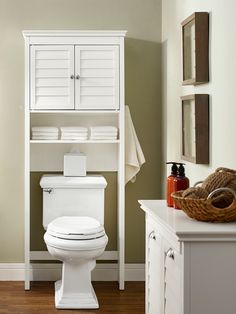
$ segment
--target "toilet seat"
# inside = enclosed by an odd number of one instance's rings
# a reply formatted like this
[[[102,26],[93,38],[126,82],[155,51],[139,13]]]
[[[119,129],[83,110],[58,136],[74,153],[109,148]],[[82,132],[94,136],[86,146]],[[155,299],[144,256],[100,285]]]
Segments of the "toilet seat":
[[[105,236],[105,231],[103,226],[95,219],[90,217],[72,216],[63,216],[57,218],[51,222],[48,226],[47,231],[48,234],[54,237],[67,240],[90,240],[99,238]]]
[[[58,237],[52,235],[47,232],[44,235],[44,240],[47,245],[57,249],[60,249],[66,251],[86,251],[89,257],[89,251],[91,251],[101,249],[105,249],[105,247],[108,241],[108,238],[106,234],[100,237],[96,238],[83,240],[83,239],[77,240],[79,239],[65,239]]]

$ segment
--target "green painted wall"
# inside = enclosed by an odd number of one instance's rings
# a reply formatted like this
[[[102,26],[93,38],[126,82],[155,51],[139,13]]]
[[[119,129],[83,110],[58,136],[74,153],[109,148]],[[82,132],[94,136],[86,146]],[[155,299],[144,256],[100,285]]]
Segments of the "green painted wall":
[[[144,261],[144,215],[139,208],[137,200],[144,199],[157,198],[160,193],[160,166],[161,147],[160,142],[161,106],[160,102],[161,78],[161,0],[36,0],[0,0],[0,120],[0,140],[1,144],[0,169],[0,262],[23,262],[24,258],[24,179],[23,175],[24,158],[24,43],[21,31],[27,29],[128,29],[128,35],[126,39],[125,52],[126,104],[129,104],[136,130],[147,161],[134,184],[128,183],[126,190],[126,262],[133,263],[140,263]],[[108,250],[116,247],[116,175],[112,173],[104,173],[108,181],[109,186],[106,192],[106,212],[105,219],[106,229],[110,239]],[[32,242],[32,248],[41,249],[43,245],[42,238],[43,231],[41,224],[41,192],[38,185],[40,173],[32,173],[32,209],[31,222],[33,227]]]

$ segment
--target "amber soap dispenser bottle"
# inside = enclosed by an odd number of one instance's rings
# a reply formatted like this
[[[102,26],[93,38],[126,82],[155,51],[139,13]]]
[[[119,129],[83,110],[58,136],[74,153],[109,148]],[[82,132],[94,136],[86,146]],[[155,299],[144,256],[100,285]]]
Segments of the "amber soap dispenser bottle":
[[[171,195],[174,190],[174,179],[177,175],[177,169],[178,171],[177,163],[175,162],[166,162],[166,164],[172,164],[171,171],[171,176],[170,174],[167,178],[167,198],[167,206],[172,207],[173,207],[173,199]]]
[[[184,164],[182,163],[178,163],[179,167],[178,166],[177,174],[173,181],[174,192],[176,192],[182,190],[187,190],[185,189],[189,188],[189,180],[185,175],[185,171]],[[177,205],[174,201],[174,207],[175,209],[179,209]]]

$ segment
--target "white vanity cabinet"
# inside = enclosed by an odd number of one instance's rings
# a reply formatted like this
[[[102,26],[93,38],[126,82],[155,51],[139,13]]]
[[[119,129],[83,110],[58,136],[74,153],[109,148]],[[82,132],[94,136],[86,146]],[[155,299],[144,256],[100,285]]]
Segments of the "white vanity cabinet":
[[[235,290],[236,274],[236,223],[217,224],[198,222],[189,218],[180,210],[175,210],[166,206],[166,201],[149,200],[139,201],[146,215],[146,314],[232,314],[236,313],[236,294]]]
[[[119,45],[84,45],[31,45],[30,50],[30,80],[31,90],[30,107],[34,110],[64,110],[68,109],[85,110],[110,110],[119,109]]]

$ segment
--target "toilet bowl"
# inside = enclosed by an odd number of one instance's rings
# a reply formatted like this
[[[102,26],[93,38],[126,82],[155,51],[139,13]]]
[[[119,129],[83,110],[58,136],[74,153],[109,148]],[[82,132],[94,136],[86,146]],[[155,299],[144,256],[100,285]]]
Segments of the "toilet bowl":
[[[108,239],[103,226],[101,225],[99,221],[91,217],[64,216],[54,219],[48,226],[44,238],[48,251],[54,258],[63,261],[62,272],[62,280],[55,282],[55,303],[57,308],[65,309],[94,309],[99,307],[97,298],[91,283],[91,272],[94,268],[96,264],[96,259],[104,252]]]

